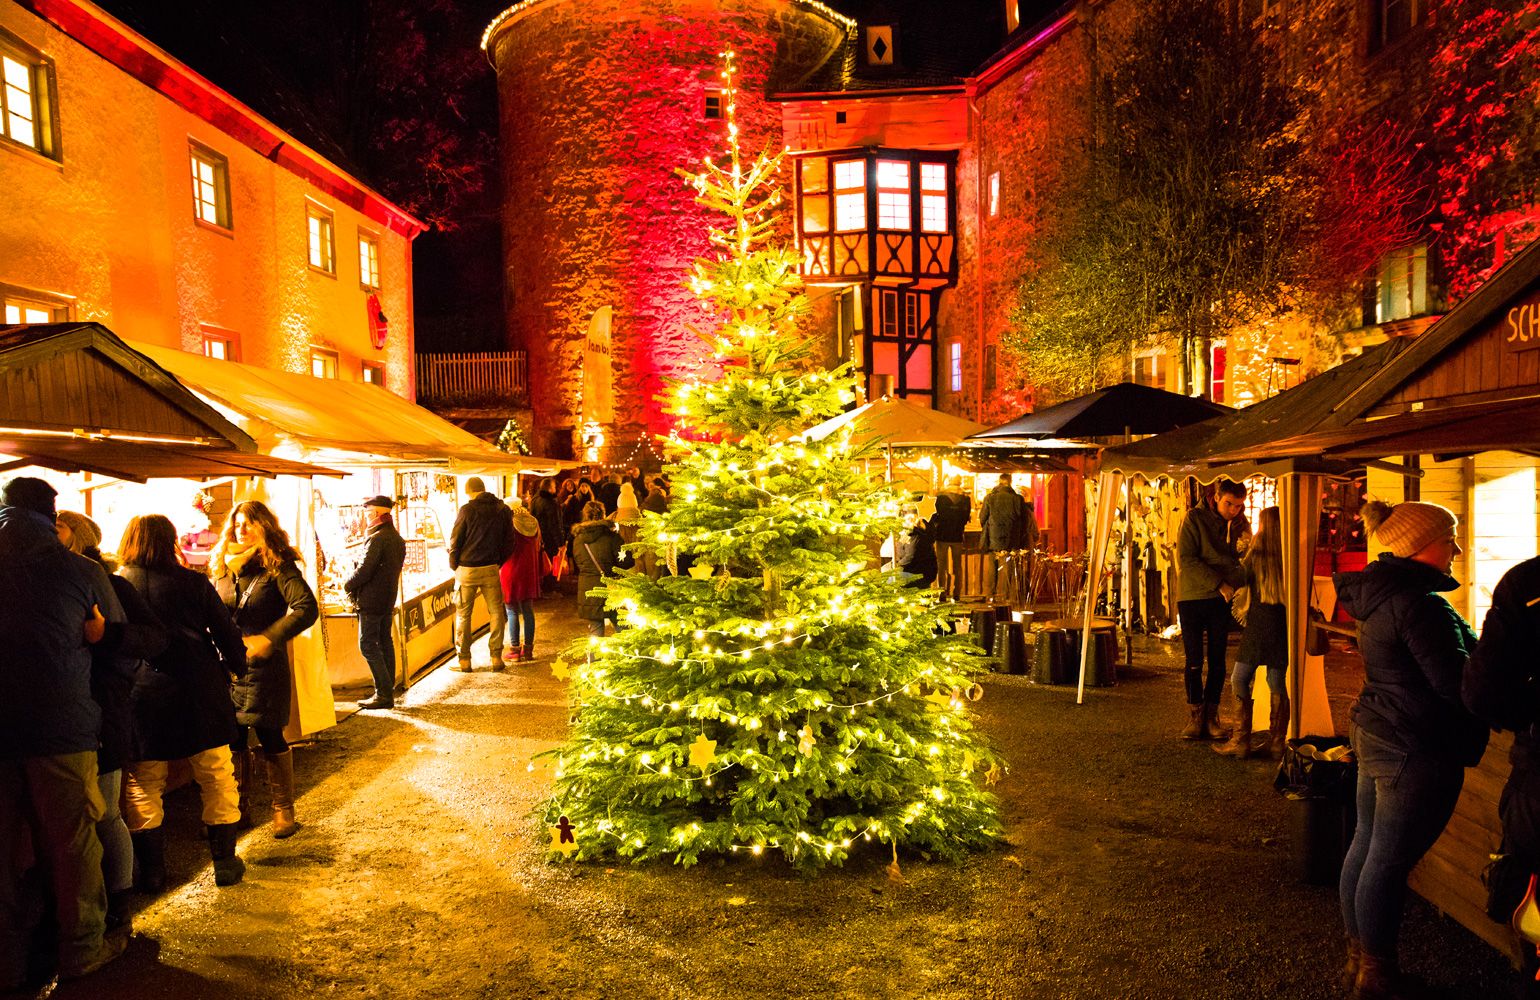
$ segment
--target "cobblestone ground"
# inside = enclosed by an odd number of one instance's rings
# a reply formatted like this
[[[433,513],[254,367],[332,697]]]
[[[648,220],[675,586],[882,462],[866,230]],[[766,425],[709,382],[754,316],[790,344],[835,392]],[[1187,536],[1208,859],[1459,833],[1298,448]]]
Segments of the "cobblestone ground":
[[[174,794],[169,816],[172,888],[142,906],[128,955],[92,978],[57,989],[56,997],[109,998],[478,997],[648,998],[1072,998],[1335,998],[1342,951],[1333,890],[1299,883],[1292,830],[1302,807],[1273,793],[1270,762],[1235,762],[1174,738],[1184,715],[1176,647],[1141,641],[1117,688],[1094,690],[1078,708],[1072,690],[1034,686],[1019,676],[989,677],[979,714],[1012,766],[997,788],[1008,823],[1008,842],[955,868],[905,857],[901,882],[889,878],[880,850],[814,880],[765,858],[704,863],[693,868],[550,864],[542,850],[548,839],[529,819],[545,782],[526,762],[563,736],[567,715],[564,685],[550,675],[551,656],[504,673],[437,671],[415,687],[395,712],[353,716],[297,751],[302,830],[284,842],[260,826],[240,842],[249,870],[241,886],[217,890],[197,830],[196,794]],[[1458,926],[1414,901],[1403,938],[1405,963],[1451,996],[1493,1000],[1514,995],[1517,979],[1499,956]],[[540,650],[580,631],[569,601],[539,604]],[[1332,670],[1339,726],[1352,673]]]

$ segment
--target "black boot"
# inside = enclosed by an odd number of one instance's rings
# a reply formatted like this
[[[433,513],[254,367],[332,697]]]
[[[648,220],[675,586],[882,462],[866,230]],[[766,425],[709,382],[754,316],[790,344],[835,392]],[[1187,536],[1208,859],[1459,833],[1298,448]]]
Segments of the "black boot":
[[[132,933],[132,924],[131,889],[107,892],[107,908],[105,920],[105,933],[109,935],[116,934],[127,936]]]
[[[240,882],[246,869],[244,863],[235,853],[239,824],[234,822],[209,826],[209,847],[214,870],[216,885],[221,887],[234,885]]]
[[[137,871],[134,886],[141,893],[155,895],[164,891],[166,880],[164,853],[165,835],[163,826],[131,833]]]

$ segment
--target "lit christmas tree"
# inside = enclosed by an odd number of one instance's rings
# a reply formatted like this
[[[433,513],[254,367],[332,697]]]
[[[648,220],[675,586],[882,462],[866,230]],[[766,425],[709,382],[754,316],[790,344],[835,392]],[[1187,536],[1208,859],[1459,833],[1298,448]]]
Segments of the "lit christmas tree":
[[[670,470],[674,495],[669,512],[644,518],[637,541],[674,567],[682,553],[695,556],[689,574],[652,580],[637,572],[608,579],[608,603],[626,628],[576,645],[554,669],[571,674],[576,713],[568,745],[541,756],[554,768],[554,794],[544,808],[553,850],[572,856],[669,857],[688,865],[704,854],[779,851],[800,868],[842,863],[860,842],[875,841],[952,860],[994,841],[1001,831],[993,798],[977,786],[999,775],[998,758],[973,732],[965,702],[983,695],[973,676],[984,660],[968,638],[941,634],[947,618],[930,591],[904,587],[905,576],[872,567],[879,540],[900,530],[897,493],[862,473],[848,435],[802,443],[793,436],[854,399],[849,370],[820,370],[796,327],[805,309],[794,254],[772,243],[780,157],[762,155],[748,165],[740,158],[729,52],[724,73],[729,154],[690,177],[701,204],[724,213],[731,227],[710,233],[716,255],[696,262],[690,284],[721,324],[708,336],[721,376],[674,387],[673,414],[703,435]]]

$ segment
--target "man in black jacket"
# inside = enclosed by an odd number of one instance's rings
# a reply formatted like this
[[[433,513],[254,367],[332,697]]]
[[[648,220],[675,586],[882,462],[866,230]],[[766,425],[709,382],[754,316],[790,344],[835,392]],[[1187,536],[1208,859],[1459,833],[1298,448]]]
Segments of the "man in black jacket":
[[[946,482],[946,489],[938,495],[936,512],[930,521],[935,537],[935,551],[937,563],[937,584],[943,596],[955,600],[961,597],[963,587],[962,572],[962,549],[966,527],[972,515],[972,498],[960,490],[955,478]]]
[[[23,898],[23,860],[36,848],[54,899],[60,978],[73,978],[90,973],[123,953],[127,934],[105,936],[106,895],[101,864],[103,851],[94,826],[106,813],[96,775],[101,716],[90,690],[91,658],[87,643],[101,641],[106,625],[88,561],[67,550],[55,531],[54,489],[40,479],[19,477],[7,483],[0,497],[0,672],[0,994],[22,985],[33,903]]]
[[[366,551],[359,567],[345,583],[344,589],[357,607],[359,648],[369,666],[374,684],[374,693],[369,700],[358,703],[358,708],[366,710],[394,708],[396,658],[393,637],[393,622],[405,552],[404,540],[394,526],[391,511],[395,502],[384,496],[376,496],[365,502],[365,510],[370,519],[366,535]]]
[[[511,510],[498,498],[487,492],[483,480],[473,476],[466,480],[465,489],[471,500],[459,509],[451,534],[448,560],[456,575],[458,660],[453,669],[459,672],[470,672],[472,668],[471,643],[472,615],[476,596],[481,595],[488,608],[491,668],[495,671],[503,670],[502,656],[506,616],[498,568],[513,552],[514,538]]]

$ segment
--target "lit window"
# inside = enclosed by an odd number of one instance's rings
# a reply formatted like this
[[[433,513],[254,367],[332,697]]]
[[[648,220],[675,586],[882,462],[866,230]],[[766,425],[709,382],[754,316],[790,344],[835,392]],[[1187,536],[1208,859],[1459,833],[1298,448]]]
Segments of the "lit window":
[[[963,378],[962,367],[962,343],[954,342],[949,345],[950,379],[950,387],[952,392],[962,392],[962,382]]]
[[[30,51],[18,43],[12,44],[7,36],[0,34],[0,86],[0,136],[51,157],[57,158],[48,102],[51,91],[51,66],[41,55]]]
[[[385,383],[385,368],[384,364],[365,362],[362,366],[361,373],[363,382],[384,387]]]
[[[1428,310],[1427,281],[1427,244],[1416,244],[1393,252],[1382,258],[1377,273],[1377,303],[1376,322],[1383,323],[1425,314]]]
[[[376,290],[380,287],[379,276],[379,255],[378,238],[372,234],[360,231],[358,241],[360,276],[360,286],[367,290]]]
[[[998,216],[1000,200],[1000,174],[997,170],[989,175],[988,190],[988,216],[993,217]]]
[[[203,330],[203,352],[205,356],[216,359],[233,361],[238,360],[238,338],[233,332],[206,327]]]
[[[878,226],[886,230],[906,230],[912,228],[910,204],[910,164],[903,161],[879,160],[876,165]]]
[[[1015,31],[1020,25],[1020,13],[1018,0],[1005,0],[1006,24],[1006,28],[1007,32]]]
[[[338,356],[336,352],[327,350],[313,349],[311,355],[312,375],[318,378],[336,379],[338,375]]]
[[[197,144],[192,144],[190,151],[194,213],[197,220],[207,224],[227,229],[231,228],[228,182],[228,166],[225,157]]]
[[[1133,359],[1133,381],[1138,384],[1160,388],[1165,388],[1165,368],[1162,351],[1158,349],[1135,352]]]
[[[308,245],[308,261],[311,268],[334,276],[336,269],[335,258],[334,223],[332,213],[315,205],[307,205]]]
[[[1209,399],[1215,402],[1223,403],[1226,399],[1227,365],[1227,352],[1224,343],[1216,343],[1211,346],[1210,362],[1210,386]]]
[[[864,230],[867,226],[865,160],[837,161],[834,165],[834,177],[836,220],[836,230],[841,231]]]
[[[801,160],[799,166],[802,196],[801,207],[801,230],[805,233],[826,233],[829,226],[828,162],[825,158],[814,157]]]
[[[50,303],[7,295],[4,299],[4,323],[9,325],[50,323],[67,319],[67,308]]]
[[[921,182],[921,201],[922,231],[933,233],[943,233],[948,231],[948,221],[947,168],[945,164],[935,163],[925,163],[920,166]]]

